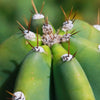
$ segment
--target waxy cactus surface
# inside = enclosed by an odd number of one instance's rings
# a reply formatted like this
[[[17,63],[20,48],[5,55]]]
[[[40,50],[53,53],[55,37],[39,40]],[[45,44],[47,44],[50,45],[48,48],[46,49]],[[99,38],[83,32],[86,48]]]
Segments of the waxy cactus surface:
[[[72,7],[70,11],[68,16],[61,5],[61,8],[60,6],[63,16],[64,14],[65,19],[59,29],[55,29],[53,25],[49,20],[49,16],[45,16],[45,11],[43,14],[44,1],[41,7],[41,9],[39,13],[35,4],[33,0],[31,0],[32,6],[35,12],[33,15],[33,11],[29,16],[30,16],[29,22],[26,18],[24,18],[25,20],[26,26],[23,25],[17,20],[18,27],[21,32],[19,34],[15,34],[13,35],[0,45],[0,100],[5,100],[9,99],[14,100],[100,100],[100,60],[100,31],[98,30],[94,27],[86,22],[83,21],[75,18],[77,15],[76,11],[72,16],[73,9]]]

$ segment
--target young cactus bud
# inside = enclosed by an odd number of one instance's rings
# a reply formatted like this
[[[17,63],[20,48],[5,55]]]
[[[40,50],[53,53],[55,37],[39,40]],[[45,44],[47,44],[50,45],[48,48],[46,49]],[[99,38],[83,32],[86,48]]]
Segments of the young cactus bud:
[[[35,47],[31,47],[33,48],[31,52],[26,56],[23,63],[22,64],[21,69],[18,76],[15,87],[15,91],[22,91],[24,94],[26,100],[50,100],[50,78],[51,62],[51,53],[49,47],[44,45],[45,46],[40,47],[40,46]]]
[[[80,37],[76,38],[75,35],[73,38],[72,36],[70,40],[71,48],[74,49],[70,51],[72,54],[76,47],[76,50],[78,50],[78,52],[76,56],[77,59],[80,63],[85,72],[90,83],[94,93],[96,100],[99,100],[100,96],[99,94],[100,88],[99,83],[100,85],[100,78],[97,76],[100,76],[100,70],[97,69],[100,69],[100,60],[99,62],[100,56],[100,48],[99,44],[92,42]],[[63,46],[67,48],[65,45]],[[92,74],[95,73],[97,74]]]
[[[22,32],[24,35],[25,40],[27,40],[30,41],[31,44],[34,46],[36,46],[37,45],[37,37],[36,34],[34,32],[28,30],[30,30],[30,25],[31,23],[30,22],[31,22],[31,18],[30,18],[30,21],[28,25],[28,29],[25,29],[22,25],[18,20],[17,23],[20,25],[21,28],[19,28]],[[39,38],[38,41],[39,42],[38,45],[41,45],[42,43],[40,35],[38,35],[38,37]],[[27,49],[29,49],[30,50],[30,46],[27,44],[27,41],[26,41],[26,47],[27,47]],[[21,28],[23,28],[21,29]],[[22,29],[24,29],[22,30]],[[23,30],[24,30],[24,31]],[[38,32],[38,31],[37,32]]]
[[[74,17],[75,19],[76,13],[74,15],[72,19],[70,19],[72,13],[73,7],[70,12],[69,16],[68,18],[63,8],[61,6],[61,9],[65,17],[65,22],[63,22],[62,30],[65,32],[72,29],[73,28],[73,24],[75,20]]]
[[[38,26],[39,32],[39,34],[43,35],[42,34],[42,26],[45,21],[44,20],[44,14],[43,16],[42,12],[44,5],[44,1],[40,12],[39,14],[38,12],[35,5],[33,0],[31,0],[32,2],[33,10],[34,8],[35,13],[32,18],[32,30],[36,31],[36,30]]]
[[[72,29],[73,27],[73,22],[71,20],[63,22],[62,30],[66,32],[67,31]]]
[[[46,17],[45,20],[45,22],[42,27],[43,34],[55,34],[55,29],[54,28],[50,23],[49,21],[48,23],[48,17]]]
[[[75,58],[71,54],[67,53],[67,52],[61,45],[57,44],[53,46],[52,45],[51,51],[52,49],[53,57],[53,67],[54,81],[56,96],[57,100],[86,100],[90,99],[91,100],[95,100],[93,93],[87,78],[81,66]]]

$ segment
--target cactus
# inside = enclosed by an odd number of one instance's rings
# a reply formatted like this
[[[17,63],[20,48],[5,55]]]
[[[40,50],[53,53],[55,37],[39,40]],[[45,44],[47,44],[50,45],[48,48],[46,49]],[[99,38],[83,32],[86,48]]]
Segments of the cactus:
[[[50,92],[49,94],[50,88],[50,77],[51,61],[51,54],[48,46],[42,46],[42,48],[38,47],[37,47],[34,49],[26,56],[24,61],[21,67],[18,77],[15,87],[15,92],[20,91],[24,93],[25,97],[26,100],[30,100],[34,99],[41,100],[49,100],[50,98],[49,96]],[[41,50],[39,51],[34,52],[35,49],[37,49]],[[27,80],[27,84],[26,82]],[[14,100],[16,100],[15,98]]]
[[[31,0],[33,8],[35,12],[35,13],[32,17],[32,23],[31,21],[32,25],[32,28],[35,32],[38,26],[39,32],[42,36],[42,28],[41,28],[44,22],[44,15],[42,13],[43,8],[44,4],[44,3],[43,1],[42,7],[40,12],[39,14],[33,1],[33,0]]]
[[[64,21],[62,26],[57,31],[55,28],[51,23],[46,16],[42,14],[42,12],[44,5],[44,1],[39,14],[37,10],[33,0],[31,0],[32,5],[34,9],[35,13],[33,16],[31,14],[30,18],[29,23],[26,18],[24,18],[26,23],[27,28],[25,28],[18,20],[17,22],[22,33],[13,35],[0,45],[0,97],[4,100],[6,100],[6,96],[10,96],[12,100],[48,100],[99,100],[100,98],[99,91],[100,93],[100,78],[97,76],[100,76],[100,63],[99,61],[100,57],[99,52],[100,54],[100,44],[99,46],[100,40],[100,31],[96,30],[93,26],[81,20],[75,19],[76,13],[72,14],[73,7],[71,10],[68,16],[66,14],[63,8],[61,6],[61,9],[65,17],[65,21]],[[11,76],[15,74],[16,79],[13,78],[13,82],[10,86]],[[6,91],[7,93],[4,92]]]
[[[62,46],[57,44],[51,47],[52,48],[53,56],[54,56],[53,63],[54,76],[54,80],[56,92],[57,100],[86,100],[90,99],[91,100],[95,100],[92,90],[86,77],[85,74],[77,60],[73,57],[76,55],[72,56],[71,54],[67,53],[67,51],[62,47],[60,47]],[[61,59],[62,56],[62,61]],[[83,84],[85,85],[82,85]]]
[[[25,56],[31,49],[29,45],[27,43],[26,45],[26,40],[23,36],[22,38],[22,33],[18,33],[16,34],[15,34],[8,39],[1,45],[0,46],[0,56],[1,54],[0,59],[0,77],[1,75],[0,82],[0,96],[3,96],[4,93],[5,95],[5,91],[1,89],[5,88],[4,89],[8,88],[9,89],[7,86],[8,82],[10,86],[9,80],[11,79],[9,79],[13,73],[14,72],[15,74],[15,70],[16,72],[19,68],[19,66],[21,62]],[[35,42],[31,42],[33,46],[36,46],[37,44],[37,38]],[[41,45],[41,41],[40,40],[39,45]],[[15,48],[16,46],[16,50]]]
[[[93,28],[93,26],[88,24],[88,23],[85,22],[80,20],[75,20],[76,12],[74,15],[72,19],[73,20],[70,20],[71,12],[72,14],[72,8],[69,15],[69,16],[68,18],[63,8],[61,8],[64,14],[66,20],[67,18],[67,22],[68,21],[72,21],[73,22],[68,24],[64,22],[62,28],[61,33],[58,34],[62,34],[63,33],[64,35],[64,31],[66,34],[66,31],[74,30],[79,31],[78,35],[83,38],[85,38],[91,41],[98,43],[100,43],[100,39],[99,36],[100,38],[100,33],[97,29]],[[99,21],[98,22],[99,24]]]
[[[74,49],[75,51],[75,47],[77,51],[78,49],[77,53],[78,52],[76,56],[76,57],[82,66],[82,67],[84,70],[86,74],[91,85],[94,92],[95,96],[97,100],[100,98],[98,94],[99,94],[100,88],[99,84],[97,83],[100,83],[100,79],[98,77],[100,74],[100,70],[98,70],[100,67],[99,65],[100,63],[98,59],[100,58],[99,53],[100,53],[99,50],[99,44],[91,42],[85,39],[80,37],[76,38],[75,37],[76,36],[71,37],[70,42],[71,40],[71,49]],[[63,45],[67,50],[66,44],[67,43],[63,43]],[[72,53],[73,53],[73,50],[69,51]],[[95,75],[92,73],[96,73]]]

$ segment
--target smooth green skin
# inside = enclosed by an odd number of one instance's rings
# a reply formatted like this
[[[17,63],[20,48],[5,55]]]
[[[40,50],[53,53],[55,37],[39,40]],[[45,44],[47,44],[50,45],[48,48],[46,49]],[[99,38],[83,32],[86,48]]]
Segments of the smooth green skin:
[[[28,52],[26,48],[26,45],[23,43],[25,42],[23,37],[19,37],[21,36],[18,34],[16,34],[12,36],[1,45],[0,46],[0,78],[1,76],[0,81],[0,88],[6,79],[10,74],[9,73],[12,73],[16,67],[16,64],[20,64],[20,63],[24,57],[26,53],[27,55]],[[7,71],[8,73],[5,72]]]
[[[76,57],[80,63],[86,74],[89,81],[94,92],[94,94],[96,98],[96,100],[100,100],[100,94],[99,96],[100,90],[100,77],[99,79],[100,73],[100,60],[99,62],[100,56],[100,51],[98,49],[98,44],[93,42],[91,42],[87,40],[80,37],[79,38],[75,38],[75,36],[70,39],[71,43],[71,47],[74,49],[75,48],[77,48],[78,51]],[[66,48],[65,45],[66,44],[65,42],[63,46]],[[70,52],[74,53],[73,51]]]
[[[42,26],[45,21],[44,22],[44,18],[42,19],[33,19],[32,17],[32,23],[31,21],[32,25],[32,30],[36,32],[36,31],[38,27],[38,31],[41,36],[42,34]]]
[[[67,52],[61,45],[57,44],[52,47],[53,59],[53,67],[54,77],[55,87],[57,100],[95,100],[92,90],[85,74],[77,60],[75,58],[68,62],[62,62],[61,57],[62,55],[67,53]]]
[[[4,93],[4,95],[6,94],[5,89],[9,87],[4,87],[7,86],[8,83],[7,83],[10,77],[13,73],[14,72],[15,74],[15,69],[16,71],[19,67],[19,65],[25,56],[29,51],[29,50],[33,49],[31,47],[27,47],[25,43],[26,40],[24,38],[21,34],[15,34],[12,36],[3,43],[0,45],[0,96],[1,98]],[[35,46],[37,42],[33,42],[32,45]]]
[[[7,100],[3,98],[5,98],[8,97],[3,95],[7,95],[6,94],[5,90],[9,90],[8,87],[8,83],[9,85],[13,83],[10,83],[11,81],[11,79],[9,83],[9,81],[10,78],[13,73],[14,72],[16,72],[14,71],[20,67],[18,65],[20,64],[24,57],[28,52],[27,48],[26,50],[26,44],[25,46],[24,41],[25,43],[24,38],[20,37],[20,35],[18,34],[16,34],[12,36],[8,39],[2,44],[0,46],[0,96],[3,100]],[[12,86],[13,87],[12,85],[10,88],[10,90]]]
[[[74,28],[73,26],[72,30],[75,29],[75,31],[79,31],[77,34],[81,37],[88,39],[90,34],[92,34],[92,31],[94,34],[94,28],[92,28],[92,26],[85,22],[81,20],[75,20],[74,24]]]
[[[100,37],[99,39],[100,35],[100,31],[99,31],[96,29],[91,25],[81,20],[76,20],[74,24],[73,30],[74,29],[76,30],[74,31],[79,31],[79,33],[76,33],[81,37],[87,39],[93,42],[100,43]]]
[[[42,53],[31,51],[26,57],[23,63],[22,64],[18,77],[16,82],[15,91],[22,91],[24,94],[26,99],[24,100],[50,100],[50,77],[51,61],[51,54],[50,50],[48,46],[43,46],[43,49],[44,47],[46,53]]]
[[[93,27],[90,27],[94,29],[92,29],[92,32],[89,36],[88,40],[92,41],[93,42],[100,43],[100,37],[99,39],[100,35],[100,31],[97,30],[93,28]]]

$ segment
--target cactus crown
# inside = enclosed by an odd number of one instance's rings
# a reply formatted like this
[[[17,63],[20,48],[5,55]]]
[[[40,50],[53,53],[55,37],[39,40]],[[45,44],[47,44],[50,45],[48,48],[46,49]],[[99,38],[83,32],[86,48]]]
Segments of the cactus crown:
[[[35,13],[32,18],[35,19],[43,19],[44,18],[44,14],[43,16],[42,12],[45,2],[43,2],[40,13],[39,14],[33,1],[34,0],[31,0],[33,8],[35,12]]]

